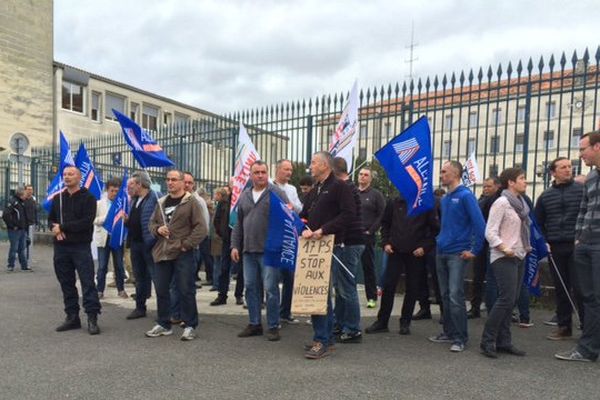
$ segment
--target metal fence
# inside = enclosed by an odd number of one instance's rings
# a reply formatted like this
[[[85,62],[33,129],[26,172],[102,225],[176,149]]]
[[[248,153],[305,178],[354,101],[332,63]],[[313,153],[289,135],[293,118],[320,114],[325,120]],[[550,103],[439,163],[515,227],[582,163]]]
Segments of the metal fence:
[[[550,178],[546,166],[554,157],[563,156],[572,159],[576,175],[583,172],[578,155],[578,139],[582,133],[598,128],[598,99],[600,46],[591,58],[588,49],[580,56],[574,51],[569,58],[564,52],[558,57],[532,59],[492,67],[456,72],[360,90],[360,135],[355,155],[358,162],[371,161],[374,152],[423,114],[427,116],[431,125],[434,154],[434,183],[438,180],[441,163],[447,159],[465,161],[471,153],[475,152],[483,176],[496,175],[508,166],[519,165],[528,172],[529,193],[533,199],[549,184]],[[208,190],[225,184],[232,173],[240,121],[244,123],[261,157],[271,165],[281,158],[289,158],[301,169],[305,168],[313,152],[327,149],[333,131],[347,99],[348,93],[337,93],[248,110],[162,127],[152,134],[180,169],[191,171]],[[102,177],[122,176],[124,169],[136,169],[135,163],[120,133],[88,139],[85,143],[91,158]],[[43,198],[49,181],[55,172],[56,149],[37,148],[33,150],[29,175],[39,198]],[[2,192],[5,197],[16,184],[11,165],[0,164]],[[163,172],[151,168],[150,173],[156,183],[163,185]],[[72,143],[73,151],[79,143]]]

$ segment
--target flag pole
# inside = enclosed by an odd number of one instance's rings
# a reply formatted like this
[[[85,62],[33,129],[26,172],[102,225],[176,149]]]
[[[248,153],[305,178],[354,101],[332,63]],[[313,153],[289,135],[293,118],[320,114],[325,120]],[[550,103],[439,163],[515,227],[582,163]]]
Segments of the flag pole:
[[[555,262],[554,261],[551,253],[548,254],[548,259],[550,263],[554,269],[565,292],[572,307],[581,325],[584,322],[582,321],[577,308],[574,303],[574,302],[564,281],[560,272],[557,267]]]
[[[160,199],[157,192],[152,190],[151,188],[149,189],[153,192],[154,192],[155,195],[157,200],[157,205],[160,211],[163,222],[166,227],[167,224],[166,217],[164,213],[164,211],[160,203]],[[150,173],[147,171],[146,167],[143,167],[143,169],[146,173],[147,174],[151,184],[152,186],[152,181]]]
[[[64,187],[63,189],[62,175],[59,175],[59,213],[60,223],[62,227],[63,221],[63,215],[62,198],[62,194]]]

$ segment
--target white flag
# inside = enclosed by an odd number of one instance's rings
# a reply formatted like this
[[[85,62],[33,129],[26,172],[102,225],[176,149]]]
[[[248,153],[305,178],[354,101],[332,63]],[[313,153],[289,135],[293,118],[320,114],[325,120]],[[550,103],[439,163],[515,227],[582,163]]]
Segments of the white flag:
[[[237,205],[241,194],[250,179],[250,168],[255,161],[261,159],[249,136],[246,129],[242,123],[240,123],[239,137],[236,151],[234,171],[234,179],[231,198],[230,215],[229,226],[234,226],[237,220]]]
[[[329,150],[333,157],[341,157],[346,160],[349,170],[352,169],[353,153],[354,148],[358,140],[358,128],[359,124],[358,117],[358,108],[359,102],[357,85],[357,81],[355,81],[349,96],[348,101],[343,111],[337,126],[332,136],[332,140],[330,145]]]
[[[469,187],[478,182],[481,181],[480,171],[475,157],[475,151],[469,157],[463,168],[462,177],[463,184],[467,187]]]

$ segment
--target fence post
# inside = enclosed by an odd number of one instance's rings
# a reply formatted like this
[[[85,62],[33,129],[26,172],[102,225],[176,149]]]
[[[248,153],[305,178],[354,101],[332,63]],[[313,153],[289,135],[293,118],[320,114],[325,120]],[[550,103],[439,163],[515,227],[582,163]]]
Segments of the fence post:
[[[307,143],[306,149],[307,149],[306,155],[307,165],[310,165],[311,157],[312,159],[313,149],[313,115],[308,115],[307,118],[307,133],[306,137]]]
[[[528,164],[529,142],[530,120],[531,98],[532,87],[532,83],[529,81],[527,85],[526,98],[525,104],[524,127],[524,134],[523,142],[524,140],[523,150],[522,169],[527,172]],[[536,151],[537,149],[537,142],[536,144]],[[535,169],[534,172],[535,175]]]

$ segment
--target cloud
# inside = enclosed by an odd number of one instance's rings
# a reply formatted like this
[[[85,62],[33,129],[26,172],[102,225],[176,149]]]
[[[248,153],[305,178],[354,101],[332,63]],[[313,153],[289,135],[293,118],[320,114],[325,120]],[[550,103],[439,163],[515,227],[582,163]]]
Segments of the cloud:
[[[414,73],[419,78],[492,65],[494,72],[499,63],[565,51],[580,50],[589,45],[595,53],[596,22],[592,10],[596,8],[593,1],[581,1],[567,5],[559,1],[519,1],[491,2],[436,0],[425,2],[391,1],[275,1],[265,0],[228,2],[216,1],[169,0],[84,2],[73,0],[55,0],[55,59],[119,81],[218,113],[258,107],[332,93],[347,92],[356,77],[363,88],[387,86],[405,80],[409,70],[408,64],[411,23],[414,22],[416,40]]]

